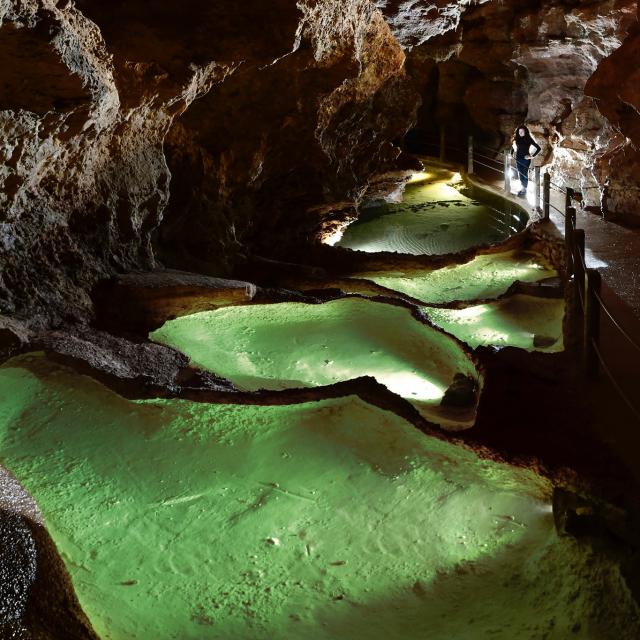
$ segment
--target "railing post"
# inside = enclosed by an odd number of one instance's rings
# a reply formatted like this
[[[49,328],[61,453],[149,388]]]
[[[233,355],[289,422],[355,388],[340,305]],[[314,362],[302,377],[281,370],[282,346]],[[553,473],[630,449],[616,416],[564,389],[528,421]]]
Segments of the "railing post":
[[[543,182],[543,220],[549,220],[550,216],[550,176],[548,172],[545,172]]]
[[[441,126],[440,131],[440,151],[439,158],[441,162],[444,162],[445,158],[445,128]]]
[[[587,269],[587,282],[585,302],[584,333],[584,363],[586,375],[590,378],[597,378],[599,369],[599,361],[595,346],[599,346],[600,330],[600,308],[599,299],[601,292],[601,277],[599,272],[594,269]]]
[[[540,167],[535,165],[534,170],[534,193],[535,211],[541,211],[540,204]]]
[[[467,170],[469,175],[474,174],[474,169],[473,146],[473,136],[468,136],[468,165]]]
[[[566,209],[565,220],[565,235],[566,257],[566,265],[567,277],[569,277],[575,273],[575,263],[573,259],[574,251],[574,236],[576,221],[576,212],[574,208],[570,207]]]
[[[510,173],[511,165],[510,167],[511,155],[507,149],[504,154],[504,189],[507,194],[510,194],[511,190],[511,184]]]
[[[566,187],[565,190],[565,213],[567,213],[569,209],[572,205],[572,201],[574,192],[572,188]]]
[[[584,265],[586,264],[585,253],[585,231],[582,229],[576,229],[573,236],[574,254],[573,253],[574,274],[575,284],[577,288],[577,296],[578,310],[577,317],[582,317],[582,309],[579,305],[584,304],[585,296],[585,279],[586,275]]]

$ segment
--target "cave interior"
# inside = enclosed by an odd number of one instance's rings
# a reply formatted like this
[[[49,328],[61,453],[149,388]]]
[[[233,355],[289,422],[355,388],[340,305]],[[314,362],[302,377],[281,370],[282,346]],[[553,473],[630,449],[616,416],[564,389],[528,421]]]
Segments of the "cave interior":
[[[223,639],[246,640],[424,639],[637,640],[640,634],[640,11],[637,0],[193,0],[5,0],[0,3],[0,504],[0,638],[27,640]]]

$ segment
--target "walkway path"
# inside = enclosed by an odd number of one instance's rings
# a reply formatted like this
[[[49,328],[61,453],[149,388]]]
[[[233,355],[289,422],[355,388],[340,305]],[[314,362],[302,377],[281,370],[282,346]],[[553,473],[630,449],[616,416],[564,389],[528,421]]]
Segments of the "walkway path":
[[[602,298],[607,308],[628,337],[622,334],[606,313],[602,313],[600,350],[609,368],[610,377],[603,371],[597,380],[586,382],[585,390],[591,409],[592,427],[618,454],[640,481],[640,230],[635,231],[604,220],[597,215],[577,210],[576,227],[585,230],[586,259],[587,267],[596,268],[602,276]],[[550,220],[564,237],[564,219],[565,195],[552,188]],[[504,195],[503,177],[487,168],[477,167],[476,179],[485,186]],[[534,203],[533,184],[530,185],[527,201],[532,211]],[[523,199],[515,197],[519,183],[513,180],[512,199],[523,204]],[[630,409],[621,398],[620,390],[634,407]]]

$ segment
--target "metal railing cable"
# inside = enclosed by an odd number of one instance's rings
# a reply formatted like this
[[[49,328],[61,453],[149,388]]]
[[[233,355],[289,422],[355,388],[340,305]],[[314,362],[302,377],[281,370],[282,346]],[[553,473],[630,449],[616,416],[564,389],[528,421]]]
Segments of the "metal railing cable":
[[[597,291],[594,291],[594,295],[597,300],[600,307],[604,312],[614,326],[639,353],[640,351],[640,346],[619,323],[615,318],[611,311],[610,311],[602,298]],[[586,274],[587,268],[585,257],[581,251],[576,251],[580,261],[582,269]],[[584,311],[584,303],[583,306],[582,304]]]
[[[565,194],[566,192],[566,187],[562,185],[559,185],[554,182],[550,180],[550,184],[553,188],[561,193]]]
[[[563,217],[565,217],[565,212],[559,209],[554,205],[550,202],[549,203],[549,207],[553,209]]]
[[[505,146],[497,149],[490,147],[486,145],[478,144],[474,139],[474,147],[477,148],[483,149],[492,153],[497,154],[501,153],[505,150],[510,148],[509,146]]]
[[[472,151],[472,155],[474,163],[498,173],[504,173],[504,164],[494,156],[504,153],[506,149],[496,149],[474,143]],[[590,338],[595,353],[603,369],[611,381],[615,389],[636,417],[640,420],[640,413],[629,400],[609,369],[594,339]],[[617,330],[634,348],[640,352],[640,346],[619,323],[604,302],[601,296],[594,289],[593,294],[599,306]],[[567,195],[568,191],[566,187],[549,180],[549,187],[559,194]],[[582,291],[582,286],[577,286],[579,302],[582,312],[586,313],[586,301]],[[586,261],[582,251],[578,250],[573,253],[578,255],[583,273],[587,273]],[[565,219],[566,213],[548,201],[547,205]],[[470,150],[447,144],[448,149],[464,154]],[[507,222],[492,215],[493,221],[508,228]],[[443,141],[426,141],[430,146],[441,147]],[[504,216],[507,212],[494,209],[499,215]],[[477,150],[482,149],[491,153],[492,157]],[[482,158],[488,162],[482,162],[476,158]]]
[[[474,156],[478,156],[488,160],[497,164],[501,166],[503,165],[503,161],[480,153],[474,150]]]
[[[602,368],[620,397],[629,408],[634,416],[640,421],[640,413],[627,397],[623,389],[622,389],[610,370],[605,361],[595,340],[591,339],[591,343]]]
[[[613,374],[606,361],[598,345],[598,341],[593,338],[587,336],[601,367],[610,381],[614,389],[636,418],[640,421],[640,411],[635,407],[622,388]],[[598,304],[598,308],[603,311],[610,320],[615,328],[640,352],[640,347],[620,325],[609,310],[595,287],[591,292]],[[586,263],[586,257],[578,247],[578,250],[572,252],[574,261],[577,255],[584,276],[588,273]],[[583,315],[585,318],[587,313],[586,302],[582,292],[582,288],[579,284],[576,288],[578,293],[578,297]],[[572,225],[573,232],[576,228]]]
[[[581,288],[578,286],[577,288],[576,286],[578,293],[578,297],[583,314],[586,312],[586,308],[585,301],[583,297]]]
[[[475,163],[479,165],[487,168],[497,172],[498,173],[503,173],[503,168],[499,168],[485,164],[485,163],[475,160],[474,161]]]
[[[605,304],[600,295],[595,291],[594,294],[602,310],[603,310],[617,330],[623,335],[632,346],[640,352],[640,345],[636,343],[633,339],[616,320]]]

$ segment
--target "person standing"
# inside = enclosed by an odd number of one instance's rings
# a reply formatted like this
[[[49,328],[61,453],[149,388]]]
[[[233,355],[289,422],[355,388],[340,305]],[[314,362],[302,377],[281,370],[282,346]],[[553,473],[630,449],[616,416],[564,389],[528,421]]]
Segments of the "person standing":
[[[532,159],[541,152],[541,147],[534,139],[526,126],[520,125],[516,130],[512,139],[512,156],[515,149],[516,163],[521,185],[521,190],[516,194],[520,197],[526,196],[528,181],[529,169]],[[535,147],[535,153],[531,154],[531,147]]]

